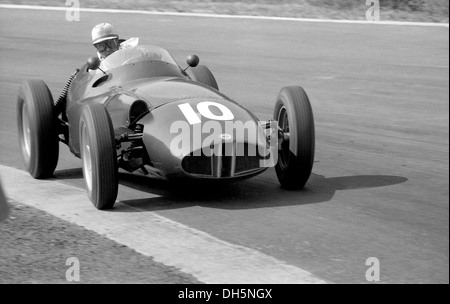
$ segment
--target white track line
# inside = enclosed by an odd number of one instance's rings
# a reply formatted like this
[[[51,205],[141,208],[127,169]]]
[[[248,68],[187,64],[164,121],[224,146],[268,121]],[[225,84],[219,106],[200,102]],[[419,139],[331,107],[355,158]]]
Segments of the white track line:
[[[298,267],[290,265],[258,251],[226,242],[206,233],[163,217],[157,214],[119,203],[113,211],[100,211],[94,208],[88,199],[84,190],[55,181],[34,179],[26,172],[0,164],[0,176],[7,197],[17,201],[44,211],[62,219],[98,233],[106,237],[131,248],[144,255],[152,257],[156,261],[169,266],[173,266],[205,283],[224,284],[296,284],[327,283],[315,277],[310,273]]]
[[[138,14],[157,15],[192,17],[224,18],[239,19],[254,19],[265,20],[284,21],[307,22],[332,23],[351,24],[378,25],[391,25],[414,26],[441,27],[449,27],[449,23],[410,22],[392,21],[385,21],[373,22],[362,20],[348,20],[326,19],[298,18],[280,17],[260,16],[238,15],[207,14],[193,13],[167,12],[154,11],[132,10],[109,9],[87,8],[79,8],[80,12],[114,13]],[[39,6],[27,5],[22,5],[0,4],[0,8],[11,9],[25,9],[38,10],[61,11],[67,11],[70,7]]]

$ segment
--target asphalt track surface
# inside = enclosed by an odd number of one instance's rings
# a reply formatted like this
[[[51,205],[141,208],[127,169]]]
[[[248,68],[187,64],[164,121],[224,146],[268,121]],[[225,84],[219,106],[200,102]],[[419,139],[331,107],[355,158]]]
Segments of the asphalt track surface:
[[[381,283],[449,283],[449,29],[411,26],[311,23],[285,21],[226,19],[91,13],[81,13],[81,22],[67,22],[63,12],[0,9],[0,164],[23,170],[17,138],[15,100],[20,83],[25,79],[38,78],[45,80],[56,99],[69,75],[96,52],[90,44],[90,32],[93,25],[104,21],[114,23],[122,37],[139,37],[143,43],[161,45],[170,51],[182,66],[187,55],[194,53],[213,71],[221,90],[263,119],[271,118],[276,95],[283,86],[302,85],[312,101],[316,127],[316,156],[312,175],[304,190],[291,192],[280,189],[274,170],[270,169],[262,175],[227,188],[215,195],[174,195],[174,189],[150,179],[122,173],[117,206],[132,206],[142,211],[140,215],[153,214],[209,234],[228,243],[246,247],[309,272],[317,278],[336,283],[366,283],[367,258],[376,257],[381,263]],[[62,146],[55,181],[83,189],[81,162],[70,154],[67,148]]]

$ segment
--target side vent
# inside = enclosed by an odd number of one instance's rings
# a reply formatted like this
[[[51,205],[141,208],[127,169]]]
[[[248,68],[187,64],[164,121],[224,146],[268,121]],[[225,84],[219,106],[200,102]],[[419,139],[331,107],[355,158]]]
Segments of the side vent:
[[[134,129],[135,124],[143,117],[150,112],[149,108],[146,102],[142,100],[137,100],[130,106],[128,120],[129,124],[128,126],[129,128]]]

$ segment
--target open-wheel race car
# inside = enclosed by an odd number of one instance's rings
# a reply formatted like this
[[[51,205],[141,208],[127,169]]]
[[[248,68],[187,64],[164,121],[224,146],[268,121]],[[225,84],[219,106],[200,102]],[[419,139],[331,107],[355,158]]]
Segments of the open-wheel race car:
[[[66,97],[55,102],[47,85],[41,80],[28,80],[21,87],[18,94],[17,113],[20,146],[26,170],[37,179],[51,177],[56,169],[59,153],[59,142],[66,144],[74,155],[82,160],[82,168],[88,196],[97,209],[111,209],[117,199],[120,168],[129,172],[139,172],[167,180],[198,180],[231,181],[248,178],[263,173],[269,166],[275,166],[277,176],[282,187],[288,189],[300,189],[305,185],[311,173],[314,158],[315,140],[313,113],[307,94],[300,86],[283,87],[276,100],[273,118],[266,122],[261,121],[247,109],[220,92],[214,76],[206,66],[198,64],[200,59],[195,55],[187,56],[187,69],[181,68],[170,54],[163,48],[145,45],[120,49],[102,61],[92,56],[73,76],[67,87]]]

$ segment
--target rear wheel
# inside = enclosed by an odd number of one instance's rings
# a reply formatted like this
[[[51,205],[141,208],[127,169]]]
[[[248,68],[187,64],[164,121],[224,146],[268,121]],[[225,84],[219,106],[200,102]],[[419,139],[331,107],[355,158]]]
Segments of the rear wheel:
[[[278,125],[280,130],[278,156],[278,161],[275,167],[278,179],[282,187],[288,189],[299,189],[303,188],[310,176],[313,167],[315,148],[315,135],[313,114],[309,99],[303,88],[296,86],[292,87],[286,87],[281,90],[278,96],[274,112],[274,120],[278,121]]]
[[[188,69],[187,72],[189,76],[192,80],[209,86],[217,90],[219,90],[218,85],[215,79],[215,78],[209,69],[209,68],[203,65],[196,66],[198,67]]]
[[[52,176],[57,165],[59,153],[59,145],[58,128],[54,112],[54,105],[53,98],[50,91],[44,81],[40,80],[28,80],[20,87],[17,104],[17,117],[19,141],[22,157],[27,171],[35,178],[44,178]]]
[[[113,126],[109,114],[104,106],[99,104],[86,105],[82,112],[80,120],[80,145],[83,173],[88,196],[95,207],[102,210],[112,208],[117,197],[118,189],[118,170],[116,149]]]

